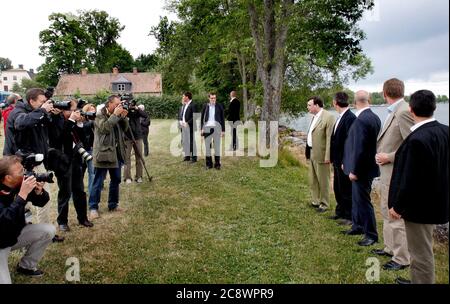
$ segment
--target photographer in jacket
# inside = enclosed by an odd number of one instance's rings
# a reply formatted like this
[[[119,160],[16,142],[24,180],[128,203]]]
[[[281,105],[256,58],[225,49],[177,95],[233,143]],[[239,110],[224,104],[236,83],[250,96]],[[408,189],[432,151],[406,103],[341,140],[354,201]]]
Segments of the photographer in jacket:
[[[61,114],[52,116],[52,127],[49,131],[50,147],[56,149],[57,153],[49,153],[48,166],[55,172],[58,183],[58,215],[57,220],[60,231],[66,232],[70,231],[68,220],[69,202],[72,197],[76,212],[79,225],[86,227],[91,227],[94,225],[87,219],[87,200],[83,182],[82,167],[83,162],[85,161],[79,151],[80,147],[83,147],[84,132],[81,113],[77,108],[77,100],[68,101],[68,108],[62,110]]]
[[[125,141],[124,134],[129,128],[129,124],[127,120],[128,111],[123,108],[120,98],[116,95],[111,95],[106,102],[104,106],[97,115],[95,119],[94,136],[93,157],[93,162],[95,170],[92,192],[89,197],[90,220],[99,218],[98,207],[101,196],[101,192],[106,173],[109,172],[111,180],[109,187],[108,207],[109,211],[123,211],[119,206],[119,185],[121,181],[121,168],[125,159]]]
[[[1,233],[0,242],[0,284],[10,284],[11,280],[8,265],[8,259],[10,251],[26,248],[26,252],[18,264],[16,270],[20,274],[35,277],[43,276],[43,272],[37,269],[37,265],[43,256],[46,248],[51,243],[55,233],[55,226],[48,224],[26,224],[25,219],[25,206],[29,200],[33,205],[43,207],[49,200],[49,194],[43,189],[44,183],[37,182],[35,176],[30,176],[24,177],[24,168],[21,163],[21,158],[16,156],[6,156],[0,160],[0,229]]]

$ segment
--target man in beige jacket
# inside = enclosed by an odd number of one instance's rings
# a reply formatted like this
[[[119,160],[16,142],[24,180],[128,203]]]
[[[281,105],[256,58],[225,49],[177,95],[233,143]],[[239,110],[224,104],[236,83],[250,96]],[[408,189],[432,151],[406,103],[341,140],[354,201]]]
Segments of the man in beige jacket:
[[[404,99],[404,83],[400,80],[393,78],[385,82],[383,88],[383,95],[388,105],[388,115],[381,130],[377,140],[377,148],[376,161],[380,168],[380,179],[381,211],[383,218],[383,233],[385,249],[374,249],[371,253],[384,256],[390,256],[391,260],[382,266],[384,270],[399,270],[407,267],[410,263],[410,256],[408,250],[405,229],[405,224],[403,219],[394,219],[389,216],[388,199],[390,183],[396,151],[404,140],[411,132],[410,128],[414,123],[413,119],[409,111],[409,105]]]
[[[320,97],[314,97],[307,101],[307,109],[313,116],[308,132],[307,139],[307,156],[310,160],[309,173],[309,177],[312,199],[312,206],[316,208],[318,212],[325,212],[329,207],[330,169],[330,149],[331,137],[336,119],[331,113],[323,109],[323,102]]]

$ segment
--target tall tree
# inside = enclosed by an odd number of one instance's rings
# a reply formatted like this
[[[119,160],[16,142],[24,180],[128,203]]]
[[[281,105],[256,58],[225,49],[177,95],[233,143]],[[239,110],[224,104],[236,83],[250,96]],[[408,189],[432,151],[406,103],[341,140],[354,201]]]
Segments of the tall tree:
[[[12,69],[12,63],[10,59],[6,58],[0,57],[0,71],[9,70],[7,69]]]
[[[111,18],[105,11],[79,11],[78,15],[70,14],[54,13],[49,16],[50,24],[49,28],[40,32],[40,55],[45,57],[45,62],[39,69],[38,81],[51,85],[56,85],[60,76],[65,73],[70,74],[79,73],[82,68],[87,68],[91,71],[96,72],[110,72],[113,66],[118,66],[124,71],[131,71],[134,64],[133,59],[130,53],[117,43],[120,33],[124,28],[116,18]]]

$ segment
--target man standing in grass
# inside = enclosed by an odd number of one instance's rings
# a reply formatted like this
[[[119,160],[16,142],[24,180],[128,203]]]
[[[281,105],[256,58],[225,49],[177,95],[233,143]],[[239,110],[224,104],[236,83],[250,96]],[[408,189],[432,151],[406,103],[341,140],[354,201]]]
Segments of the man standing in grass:
[[[404,219],[408,249],[411,259],[410,272],[412,284],[435,284],[435,269],[433,247],[433,232],[436,224],[444,224],[449,222],[449,127],[439,123],[433,117],[436,106],[436,99],[433,93],[427,90],[421,90],[412,94],[409,104],[415,124],[411,129],[411,133],[403,142],[396,153],[390,185],[388,202],[390,216],[396,220]],[[397,282],[403,284],[410,281],[398,278]]]
[[[324,104],[322,99],[319,97],[313,97],[307,101],[307,107],[309,111],[313,116],[307,136],[307,156],[310,160],[309,173],[309,177],[312,199],[312,206],[316,208],[318,212],[325,212],[329,207],[330,169],[330,152],[331,136],[333,132],[333,128],[335,123],[335,117],[329,112],[323,109]]]
[[[393,164],[395,158],[395,154],[398,148],[411,131],[410,129],[414,123],[408,104],[404,99],[404,83],[400,80],[394,78],[385,82],[383,88],[383,94],[386,101],[389,105],[387,109],[389,113],[385,121],[377,140],[377,148],[376,161],[380,168],[380,207],[383,218],[383,236],[385,248],[372,250],[372,253],[383,256],[390,256],[391,260],[382,267],[386,270],[399,270],[407,267],[410,263],[410,256],[408,250],[405,229],[405,225],[403,219],[394,219],[389,216],[388,202],[389,186],[392,174]]]

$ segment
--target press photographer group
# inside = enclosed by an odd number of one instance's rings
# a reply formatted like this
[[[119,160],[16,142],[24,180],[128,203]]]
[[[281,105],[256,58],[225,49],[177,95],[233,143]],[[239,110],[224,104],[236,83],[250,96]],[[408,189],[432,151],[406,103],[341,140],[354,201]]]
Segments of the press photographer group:
[[[146,145],[145,156],[148,156],[148,142],[143,140],[143,134],[148,134],[150,119],[143,106],[137,106],[132,94],[112,95],[98,107],[81,99],[74,99],[59,101],[53,98],[54,91],[51,86],[45,90],[34,88],[28,90],[24,99],[15,94],[10,95],[2,106],[5,129],[5,139],[3,157],[0,162],[0,283],[11,283],[8,261],[11,251],[25,248],[25,253],[16,266],[17,274],[35,277],[43,276],[43,272],[38,269],[38,264],[50,244],[64,241],[65,237],[55,233],[62,232],[67,236],[71,229],[68,224],[69,202],[72,197],[78,223],[82,227],[89,229],[94,225],[92,221],[100,217],[98,208],[106,174],[110,175],[108,206],[109,213],[123,211],[119,205],[119,185],[122,179],[121,167],[125,167],[124,181],[132,184],[131,171],[131,150],[134,149],[136,160],[136,174],[134,182],[143,183],[142,168],[144,167],[150,180],[142,152],[144,141]],[[57,201],[57,228],[52,224],[54,219],[50,217],[51,200]],[[50,197],[49,184],[54,183],[55,176],[58,190],[57,197]],[[87,194],[85,190],[84,179],[86,172],[88,177]]]

